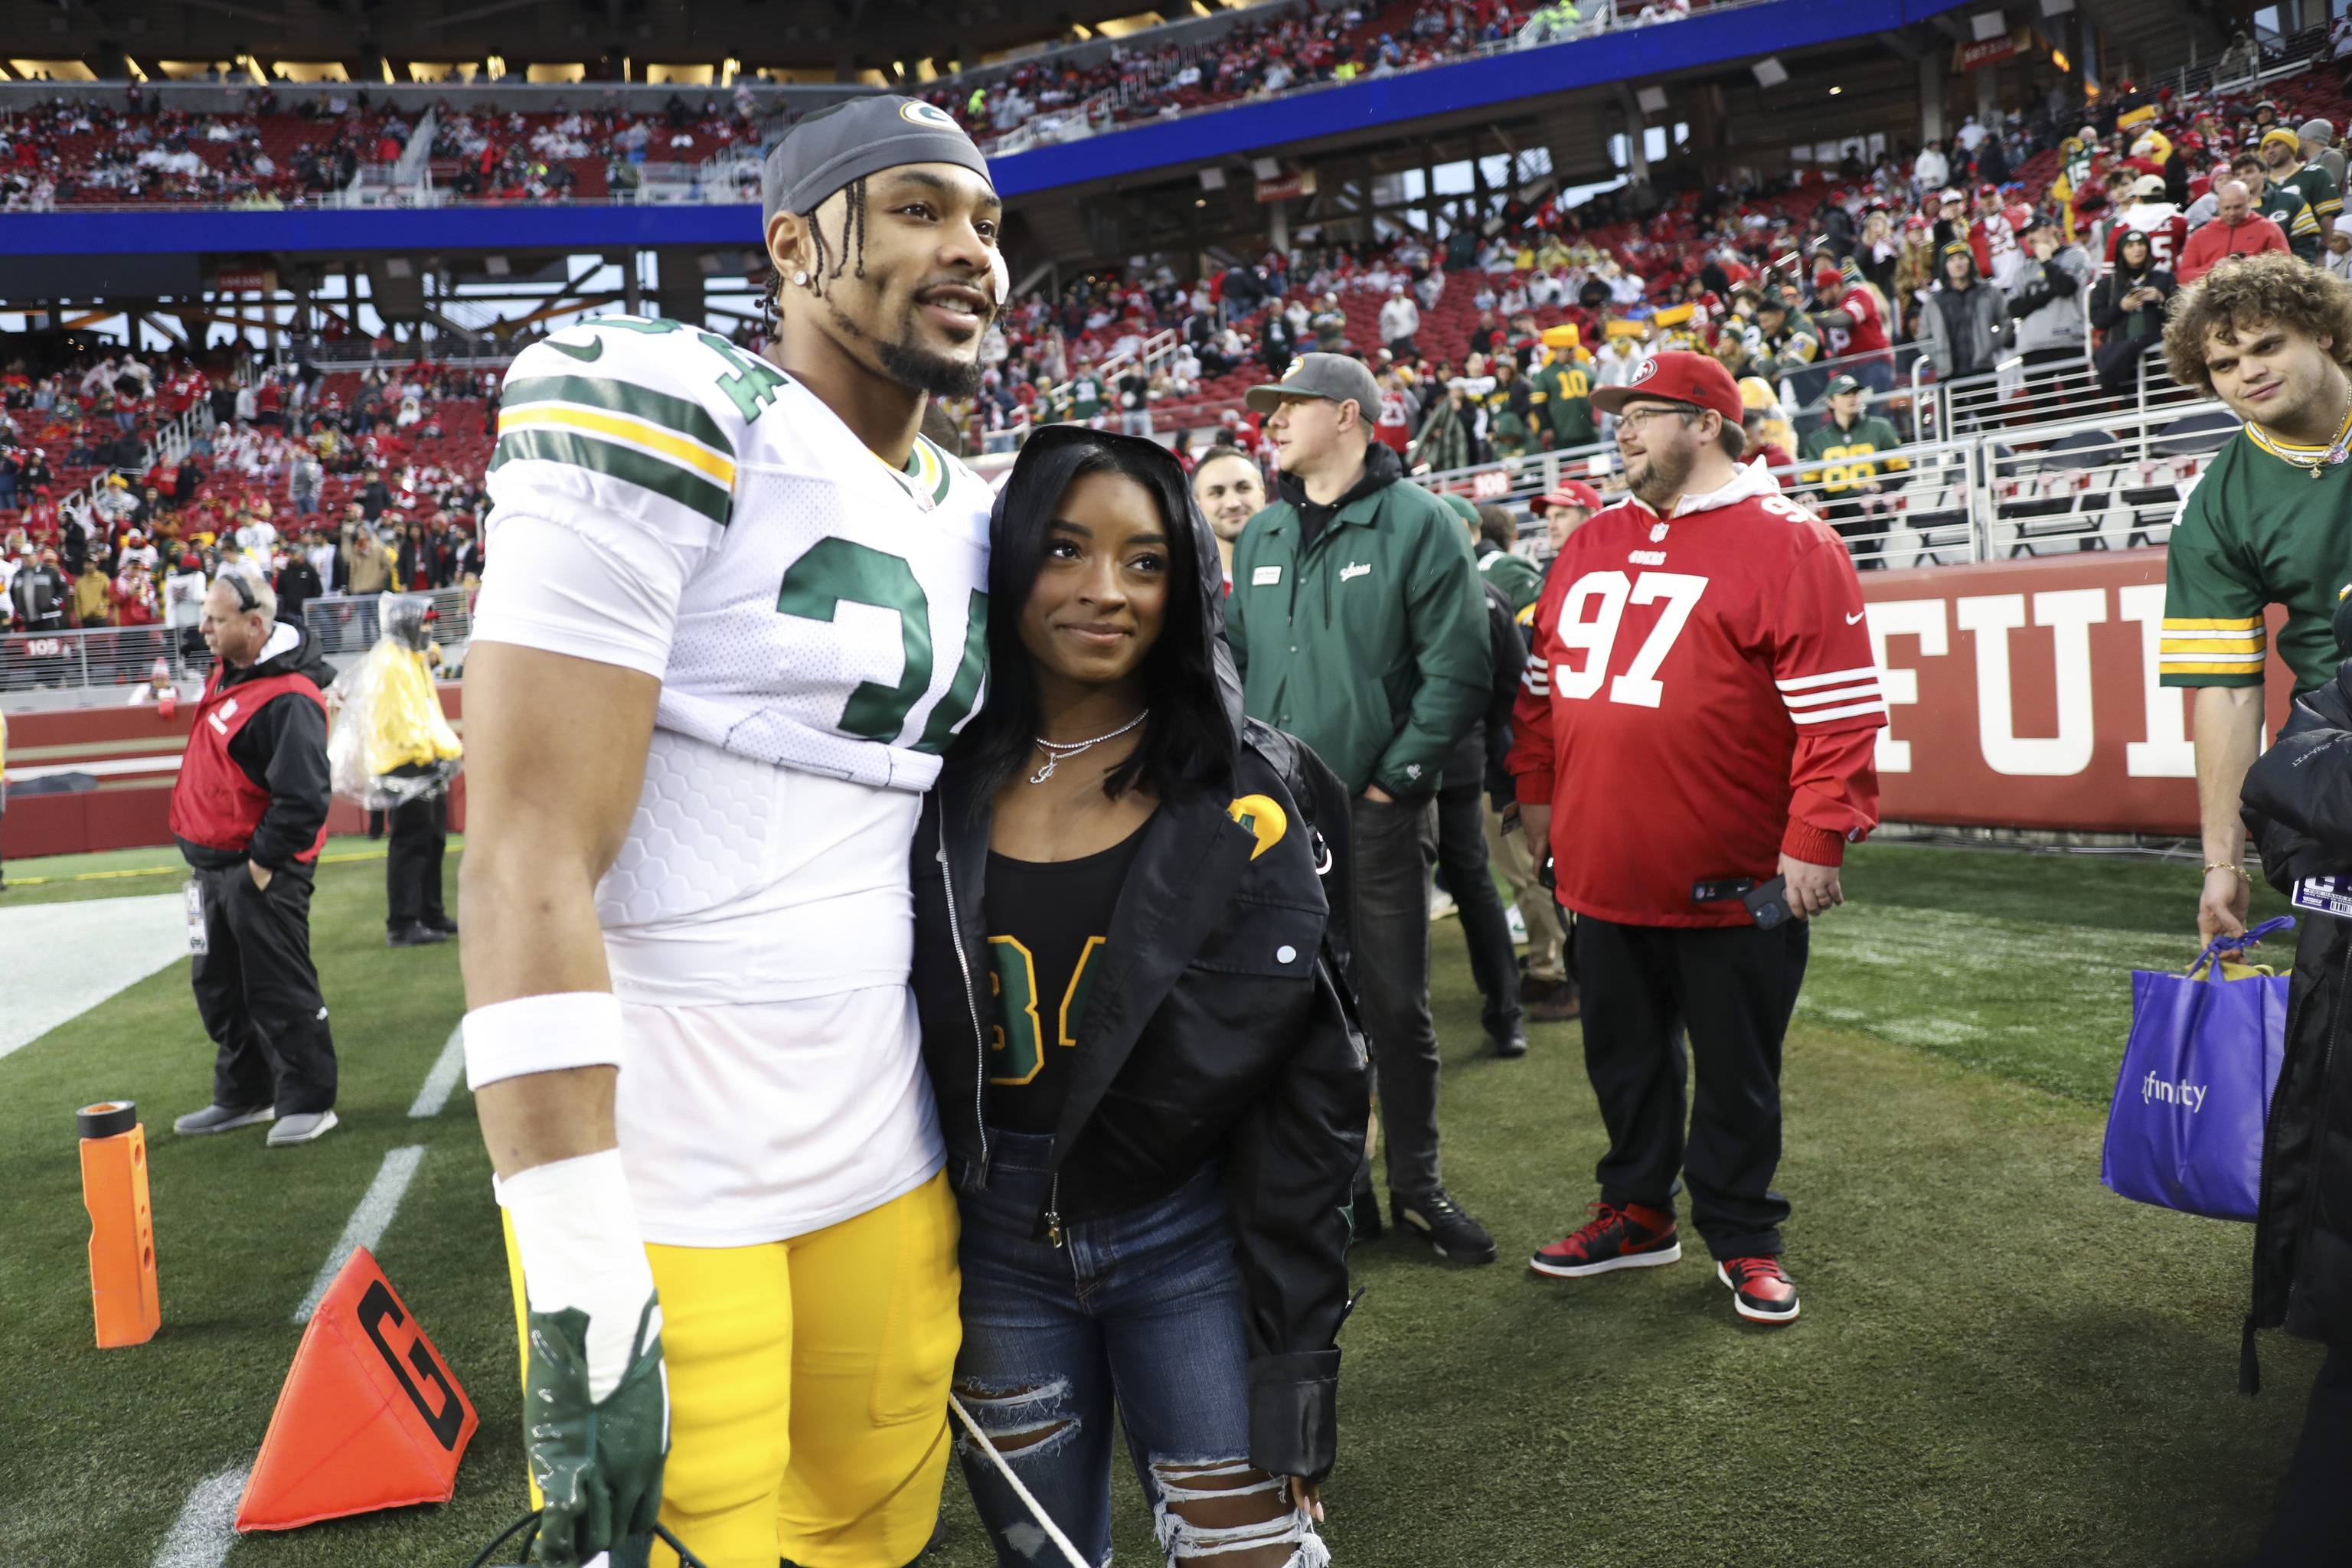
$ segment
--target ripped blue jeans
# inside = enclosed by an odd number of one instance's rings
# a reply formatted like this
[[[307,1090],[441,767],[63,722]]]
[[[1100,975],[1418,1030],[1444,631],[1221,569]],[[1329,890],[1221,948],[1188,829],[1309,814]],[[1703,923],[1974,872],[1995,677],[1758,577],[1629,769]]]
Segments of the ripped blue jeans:
[[[1046,1196],[1051,1138],[992,1130],[989,1187],[960,1191],[962,1341],[953,1381],[957,1395],[1062,1531],[1097,1568],[1110,1561],[1109,1510],[1114,1403],[1171,1563],[1252,1545],[1292,1545],[1294,1568],[1318,1568],[1328,1559],[1304,1515],[1292,1510],[1247,1530],[1200,1530],[1171,1508],[1227,1487],[1248,1467],[1247,1352],[1243,1328],[1244,1295],[1219,1167],[1212,1161],[1167,1198],[1110,1217],[1064,1223],[1062,1248],[1030,1235]],[[959,1427],[957,1450],[972,1498],[995,1545],[999,1568],[1066,1568],[1065,1559],[989,1460]]]

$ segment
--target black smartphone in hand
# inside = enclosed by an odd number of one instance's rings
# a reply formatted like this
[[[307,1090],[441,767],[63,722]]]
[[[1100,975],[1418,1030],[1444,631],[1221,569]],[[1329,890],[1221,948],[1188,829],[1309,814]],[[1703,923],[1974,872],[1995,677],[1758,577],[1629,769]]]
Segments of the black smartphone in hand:
[[[1771,930],[1793,917],[1788,903],[1785,876],[1776,876],[1742,895],[1740,899],[1759,929]]]

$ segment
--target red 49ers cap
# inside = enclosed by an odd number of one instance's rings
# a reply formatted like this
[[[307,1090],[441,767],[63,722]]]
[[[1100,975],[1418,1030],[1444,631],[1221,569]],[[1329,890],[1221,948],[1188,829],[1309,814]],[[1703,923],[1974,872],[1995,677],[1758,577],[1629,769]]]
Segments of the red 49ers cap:
[[[1558,508],[1581,508],[1590,512],[1602,510],[1603,503],[1598,492],[1586,482],[1572,479],[1562,481],[1552,489],[1530,501],[1530,510],[1540,512]]]
[[[1591,405],[1606,414],[1618,415],[1630,399],[1664,400],[1689,404],[1717,412],[1726,423],[1737,427],[1742,420],[1743,407],[1737,385],[1727,369],[1714,357],[1687,351],[1665,351],[1642,363],[1627,385],[1596,388],[1591,394]]]

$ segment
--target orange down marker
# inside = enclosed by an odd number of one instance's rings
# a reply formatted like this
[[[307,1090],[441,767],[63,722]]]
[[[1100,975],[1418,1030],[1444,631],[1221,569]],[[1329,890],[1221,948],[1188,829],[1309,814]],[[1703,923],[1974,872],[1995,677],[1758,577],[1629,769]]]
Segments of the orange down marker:
[[[78,1113],[84,1202],[92,1222],[89,1251],[97,1345],[101,1349],[146,1343],[161,1327],[145,1140],[132,1102],[125,1100],[88,1105]]]

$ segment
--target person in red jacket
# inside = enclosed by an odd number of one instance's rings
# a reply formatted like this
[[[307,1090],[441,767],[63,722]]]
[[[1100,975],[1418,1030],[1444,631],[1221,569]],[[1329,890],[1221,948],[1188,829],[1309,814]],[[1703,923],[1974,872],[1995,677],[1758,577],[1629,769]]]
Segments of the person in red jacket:
[[[2253,195],[2242,182],[2231,180],[2216,187],[2217,216],[2190,233],[2181,253],[2176,280],[2184,285],[2197,281],[2220,262],[2233,257],[2274,251],[2292,254],[2290,244],[2275,224],[2253,212]]]
[[[1576,913],[1573,967],[1582,984],[1585,1061],[1611,1138],[1590,1223],[1530,1259],[1538,1274],[1571,1279],[1679,1260],[1673,1191],[1678,1175],[1691,1193],[1693,1218],[1742,1318],[1780,1324],[1798,1316],[1798,1292],[1779,1261],[1789,1202],[1770,1188],[1782,1144],[1779,1081],[1782,1038],[1808,960],[1808,920],[1839,904],[1843,847],[1876,826],[1874,739],[1886,714],[1854,570],[1836,535],[1757,467],[1739,465],[1741,400],[1728,371],[1708,355],[1670,351],[1645,363],[1628,385],[1595,390],[1594,404],[1612,414],[1632,497],[1595,516],[1565,542],[1538,602],[1508,759],[1529,846],[1549,845],[1559,901]],[[1698,1080],[1685,1142],[1684,1036]],[[1784,882],[1780,918],[1741,901]]]
[[[310,949],[310,910],[331,798],[324,685],[334,678],[315,637],[299,625],[278,621],[276,594],[259,573],[243,564],[225,567],[204,600],[201,635],[217,661],[205,686],[171,801],[170,827],[198,887],[205,941],[191,969],[199,1013],[216,1047],[211,1103],[174,1121],[180,1135],[205,1135],[273,1121],[267,1145],[283,1147],[312,1142],[336,1126],[337,1064],[329,1017]]]

